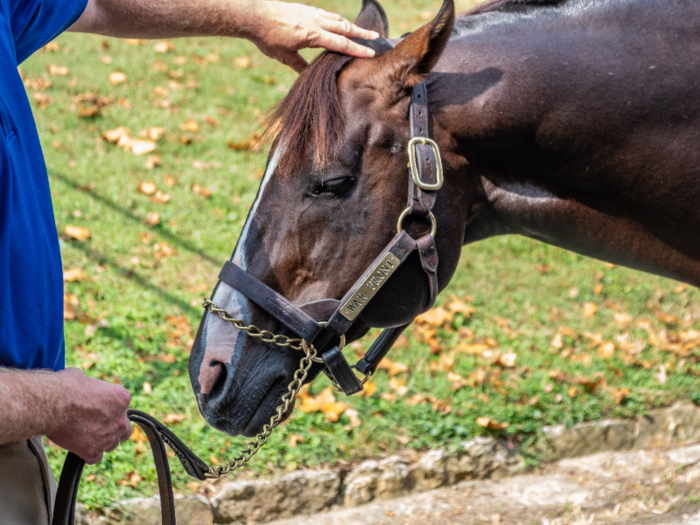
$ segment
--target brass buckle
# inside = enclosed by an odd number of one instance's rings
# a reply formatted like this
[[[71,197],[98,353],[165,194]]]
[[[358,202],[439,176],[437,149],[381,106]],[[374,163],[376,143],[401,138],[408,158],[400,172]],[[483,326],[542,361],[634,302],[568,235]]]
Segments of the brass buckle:
[[[439,190],[442,186],[444,181],[443,168],[438,145],[431,139],[423,137],[413,137],[408,141],[409,167],[413,181],[418,188],[428,191],[434,191]],[[418,168],[417,149],[416,144],[428,145],[432,150],[436,160],[436,183],[431,183],[425,182],[421,180]]]

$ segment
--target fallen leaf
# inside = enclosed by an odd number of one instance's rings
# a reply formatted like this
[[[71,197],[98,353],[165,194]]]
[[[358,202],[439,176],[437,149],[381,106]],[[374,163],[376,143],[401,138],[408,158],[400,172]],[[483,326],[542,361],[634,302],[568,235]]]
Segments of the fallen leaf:
[[[176,185],[178,181],[168,174],[163,174],[163,179],[165,183],[168,187],[172,187]]]
[[[415,322],[419,324],[425,324],[436,327],[442,326],[443,324],[451,322],[453,318],[453,314],[441,307],[436,307],[416,317]]]
[[[158,156],[149,156],[144,164],[144,167],[149,170],[152,170],[157,166],[161,164],[160,159]]]
[[[405,386],[406,378],[394,378],[392,377],[389,381],[389,387],[400,397],[404,395],[408,392],[408,387]]]
[[[447,306],[448,310],[454,313],[462,313],[465,318],[470,318],[472,313],[476,312],[476,308],[472,306],[465,303],[461,300],[455,296],[452,296],[451,301]]]
[[[490,429],[495,430],[500,430],[504,429],[508,427],[508,423],[500,423],[490,418],[486,417],[476,417],[476,423],[480,426]]]
[[[364,388],[361,395],[366,398],[370,397],[375,394],[377,389],[377,385],[375,382],[369,381],[365,383]]]
[[[359,418],[359,414],[356,410],[351,408],[348,408],[342,413],[350,419],[350,423],[352,428],[357,428],[362,424]]]
[[[415,394],[408,399],[407,402],[409,406],[414,406],[418,404],[424,403],[428,400],[424,394],[417,393],[419,394]]]
[[[171,200],[171,196],[168,194],[164,193],[160,190],[157,190],[150,198],[151,202],[163,204],[167,203]]]
[[[251,59],[247,56],[242,56],[240,57],[234,58],[232,62],[235,67],[245,69],[250,68],[251,64]]]
[[[142,387],[144,394],[148,395],[151,394],[152,390],[152,387],[150,383],[148,382],[144,382],[142,386]]]
[[[613,319],[624,328],[628,326],[631,322],[633,320],[632,316],[627,313],[623,312],[615,312],[613,315]]]
[[[517,354],[511,351],[506,353],[499,356],[495,363],[500,366],[507,368],[511,368],[515,367],[515,362],[517,358]]]
[[[301,403],[298,407],[302,412],[309,413],[320,411],[328,421],[333,422],[337,421],[341,413],[350,406],[341,402],[337,402],[330,386],[324,389],[318,396],[314,397],[308,394],[308,388],[304,393],[300,393]]]
[[[144,130],[139,134],[140,136],[147,137],[151,140],[156,141],[163,137],[166,132],[166,128],[157,126],[155,127],[151,127]]]
[[[210,197],[212,193],[209,189],[203,187],[196,183],[194,183],[191,187],[192,192],[201,196],[205,198],[206,199]]]
[[[153,152],[156,148],[156,143],[153,141],[147,140],[131,139],[128,145],[128,149],[129,149],[136,155],[140,155]]]
[[[577,388],[574,386],[572,386],[567,388],[567,393],[570,398],[574,398],[577,396],[578,392]]]
[[[556,334],[551,343],[553,347],[559,349],[563,348],[563,341],[562,334],[558,333],[559,334]]]
[[[297,444],[298,443],[302,443],[304,442],[304,438],[302,435],[298,434],[291,434],[288,439],[289,444],[292,448],[296,448]]]
[[[118,142],[122,137],[126,136],[128,137],[130,130],[125,127],[121,126],[112,130],[108,130],[102,133],[102,137],[109,142],[113,143],[114,142]]]
[[[65,321],[70,321],[74,320],[77,316],[78,312],[77,308],[67,299],[68,294],[64,294],[64,306],[63,317]]]
[[[589,318],[593,316],[597,311],[598,307],[595,303],[591,302],[586,302],[583,307],[583,310],[584,316]]]
[[[152,181],[146,181],[144,182],[140,182],[137,188],[139,192],[149,196],[155,193],[157,189],[155,183]]]
[[[182,421],[188,417],[186,416],[188,415],[184,414],[169,413],[164,416],[163,421],[165,423],[170,425],[172,424],[176,424]]]
[[[386,392],[382,392],[384,393],[380,394],[380,399],[387,401],[392,403],[396,401],[396,395],[392,393]]]
[[[686,282],[675,287],[673,291],[674,293],[679,294],[686,290],[688,288],[688,284]]]
[[[121,83],[123,83],[127,81],[127,77],[125,73],[119,71],[115,71],[110,73],[108,77],[109,81],[112,85],[117,85]]]
[[[393,377],[400,373],[407,372],[409,369],[407,365],[399,362],[392,361],[388,358],[384,358],[379,364],[377,368],[382,369],[386,369],[391,377]]]
[[[52,64],[47,64],[47,68],[49,75],[54,76],[66,76],[70,73],[68,67]]]
[[[60,47],[57,42],[53,41],[51,41],[43,46],[40,50],[40,51],[49,52],[58,52],[60,51]]]
[[[600,345],[597,350],[597,356],[606,359],[613,358],[615,350],[615,344],[609,341]]]
[[[147,226],[154,226],[160,223],[160,213],[156,212],[148,212],[145,217],[144,222]]]
[[[54,102],[53,98],[46,94],[41,92],[32,92],[32,96],[40,110],[41,109],[44,109]]]
[[[610,391],[612,397],[615,403],[619,405],[630,393],[630,388],[611,388]]]
[[[576,288],[570,288],[568,291],[568,296],[573,299],[577,297],[579,293],[579,290]]]
[[[184,131],[197,132],[199,131],[199,124],[194,120],[190,118],[191,119],[187,119],[184,123],[180,124],[180,129]]]
[[[154,250],[156,259],[160,259],[164,257],[167,257],[175,255],[178,253],[176,249],[172,248],[171,246],[164,242],[160,242],[153,245]]]
[[[81,268],[72,268],[65,270],[63,276],[63,280],[69,282],[86,280],[89,278],[85,271]]]
[[[117,485],[124,486],[131,486],[132,488],[136,488],[139,482],[143,479],[140,475],[133,471],[128,473],[126,477],[116,482]]]
[[[168,41],[162,41],[155,44],[154,44],[153,48],[155,52],[160,53],[166,53],[170,51],[174,51],[175,50],[175,46],[172,42]]]
[[[654,377],[658,380],[660,384],[665,384],[667,381],[667,375],[666,366],[664,365],[660,365],[658,371],[658,373],[654,374]]]
[[[67,225],[64,230],[64,232],[67,236],[72,238],[78,241],[83,242],[92,236],[88,228],[70,225]]]

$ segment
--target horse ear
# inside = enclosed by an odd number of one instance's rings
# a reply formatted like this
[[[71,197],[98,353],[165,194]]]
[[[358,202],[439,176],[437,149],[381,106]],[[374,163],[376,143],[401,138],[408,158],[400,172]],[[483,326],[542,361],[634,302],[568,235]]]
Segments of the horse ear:
[[[422,81],[428,74],[440,57],[450,37],[454,23],[455,13],[453,0],[445,0],[438,14],[432,22],[411,33],[403,40],[387,55],[381,58],[386,62],[381,67],[390,74],[391,80],[405,88],[411,88]]]
[[[379,37],[388,38],[388,19],[381,5],[375,0],[363,0],[362,8],[355,21],[356,25],[364,29],[375,31],[381,36]]]

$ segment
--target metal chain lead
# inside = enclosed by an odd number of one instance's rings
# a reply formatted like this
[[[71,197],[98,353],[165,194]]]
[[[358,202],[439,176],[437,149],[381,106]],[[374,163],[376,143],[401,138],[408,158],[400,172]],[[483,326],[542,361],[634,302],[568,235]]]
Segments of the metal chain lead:
[[[305,355],[300,361],[299,369],[295,371],[292,382],[288,385],[288,392],[282,396],[282,404],[276,408],[276,414],[271,417],[269,424],[264,425],[263,430],[252,441],[247,444],[247,448],[226,464],[210,467],[208,472],[203,475],[208,478],[218,478],[237,469],[249,461],[267,441],[273,429],[277,427],[301,388],[317,355],[317,351],[313,345],[300,338],[291,338],[281,335],[276,335],[266,330],[261,330],[253,325],[246,325],[242,320],[231,317],[226,311],[219,308],[211,301],[205,298],[203,306],[209,313],[215,313],[224,321],[232,323],[238,329],[247,332],[251,337],[255,337],[266,343],[271,343],[277,346],[290,348],[303,351]]]

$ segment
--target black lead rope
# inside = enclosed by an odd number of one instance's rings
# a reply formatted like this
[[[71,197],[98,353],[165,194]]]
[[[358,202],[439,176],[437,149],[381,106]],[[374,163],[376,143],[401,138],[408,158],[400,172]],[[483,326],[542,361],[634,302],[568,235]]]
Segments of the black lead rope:
[[[135,410],[128,410],[129,421],[138,425],[144,432],[148,439],[156,466],[161,506],[162,525],[176,525],[176,520],[172,482],[165,444],[171,447],[189,475],[199,480],[204,480],[209,467],[195,454],[171,431],[156,419],[146,413]],[[61,472],[54,511],[52,525],[75,525],[75,512],[78,489],[85,461],[69,451]]]

